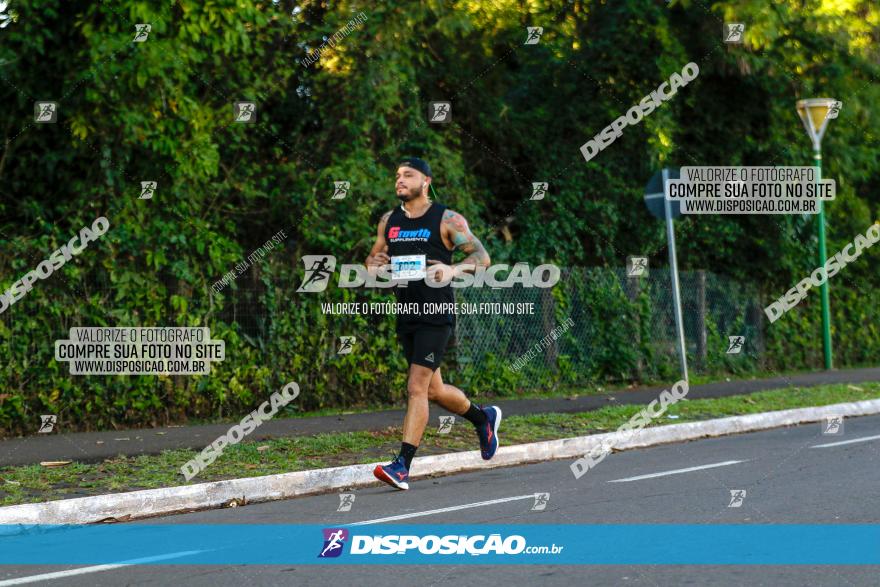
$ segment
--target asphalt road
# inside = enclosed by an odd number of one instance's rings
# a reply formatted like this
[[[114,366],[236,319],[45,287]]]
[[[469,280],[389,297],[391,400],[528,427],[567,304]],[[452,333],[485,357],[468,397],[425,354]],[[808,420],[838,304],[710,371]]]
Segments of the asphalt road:
[[[342,525],[357,522],[376,522],[390,516],[406,516],[394,523],[482,524],[490,531],[502,524],[653,524],[880,524],[880,416],[847,419],[842,436],[822,436],[818,424],[615,453],[578,480],[568,469],[571,459],[436,478],[410,480],[411,491],[401,492],[378,486],[353,491],[357,496],[351,512],[337,513],[339,497],[333,494],[166,517],[148,523],[176,524],[253,523]],[[214,587],[248,585],[423,585],[488,585],[523,586],[546,585],[782,585],[878,585],[878,566],[513,566],[439,565],[414,567],[386,565],[320,567],[313,565],[247,566],[168,566],[133,566],[104,570],[99,567],[5,567],[0,570],[0,585],[23,583],[7,581],[78,569],[85,574],[38,580],[37,585],[193,585]],[[549,492],[549,503],[544,511],[532,511],[531,494]],[[730,507],[732,490],[747,490],[741,507]],[[520,498],[474,506],[479,502]],[[847,442],[822,448],[814,445]]]

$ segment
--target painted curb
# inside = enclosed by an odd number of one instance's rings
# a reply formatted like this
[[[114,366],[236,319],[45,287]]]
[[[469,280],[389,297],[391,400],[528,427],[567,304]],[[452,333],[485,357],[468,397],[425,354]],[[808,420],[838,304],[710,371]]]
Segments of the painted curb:
[[[256,503],[379,484],[371,472],[377,463],[372,463],[157,489],[0,507],[0,524],[11,525],[62,524],[84,524],[110,520],[122,521],[220,507],[235,501],[240,504]],[[414,465],[418,473],[411,476],[411,480],[431,476],[491,468],[506,467],[555,459],[580,458],[602,442],[610,443],[613,449],[622,450],[754,431],[819,421],[828,416],[860,416],[880,414],[880,399],[770,412],[646,428],[635,434],[615,432],[502,447],[491,462],[483,461],[478,450],[415,458]],[[6,526],[0,534],[14,533],[25,529],[20,526],[16,529]]]

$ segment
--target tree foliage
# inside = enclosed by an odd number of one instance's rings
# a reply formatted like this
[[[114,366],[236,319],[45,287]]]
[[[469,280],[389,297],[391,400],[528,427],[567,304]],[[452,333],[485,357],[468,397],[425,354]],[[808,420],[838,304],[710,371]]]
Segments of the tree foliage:
[[[354,2],[219,0],[138,1],[11,0],[0,36],[0,133],[0,289],[4,290],[97,216],[107,216],[112,227],[104,237],[0,316],[0,397],[0,428],[21,428],[38,413],[63,413],[72,424],[104,426],[211,416],[249,405],[269,389],[296,377],[315,391],[302,397],[305,408],[402,398],[400,366],[389,321],[324,316],[316,302],[383,295],[333,291],[311,300],[296,295],[301,255],[330,251],[344,264],[365,259],[379,215],[394,205],[393,176],[397,157],[414,153],[432,162],[439,199],[465,215],[496,261],[554,262],[564,266],[617,267],[631,254],[646,254],[659,266],[667,255],[663,225],[646,214],[641,188],[655,169],[672,165],[809,165],[809,144],[793,106],[800,97],[832,96],[844,104],[824,139],[825,176],[838,180],[837,199],[827,206],[830,254],[878,218],[878,5],[869,1],[621,1],[549,0]],[[678,257],[683,269],[706,269],[779,295],[816,266],[813,219],[796,216],[699,216],[679,221]],[[226,341],[231,356],[208,378],[71,377],[52,357],[52,343],[75,325],[207,325]],[[835,339],[853,362],[871,360],[851,341],[867,333],[872,291],[877,285],[877,251],[870,251],[832,282],[832,307],[840,305]],[[699,77],[588,163],[578,148],[691,60],[700,66]],[[273,253],[221,295],[211,295],[211,285],[281,228],[290,235],[282,252]],[[357,359],[331,357],[334,336],[359,328],[368,350]],[[613,376],[635,360],[619,340],[601,352],[602,376]],[[362,12],[367,19],[307,67],[300,63]],[[428,124],[426,104],[434,99],[453,102],[453,124]],[[257,103],[257,123],[240,125],[231,118],[236,100]],[[35,101],[58,102],[57,124],[33,123]],[[746,23],[745,44],[721,43],[723,22]],[[529,201],[532,181],[549,181],[549,195],[542,201]],[[346,200],[330,200],[334,180],[352,184]],[[159,183],[153,200],[138,200],[141,181]],[[526,26],[543,26],[540,43],[525,46]],[[152,25],[147,42],[132,42],[139,23]]]

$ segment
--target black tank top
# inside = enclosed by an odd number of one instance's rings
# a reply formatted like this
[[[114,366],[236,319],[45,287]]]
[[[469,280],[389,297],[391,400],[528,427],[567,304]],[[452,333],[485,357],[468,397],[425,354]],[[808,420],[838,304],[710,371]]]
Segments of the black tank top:
[[[441,223],[446,206],[434,202],[423,215],[417,218],[408,218],[399,206],[395,207],[387,220],[384,234],[388,247],[388,255],[392,257],[407,255],[425,255],[425,260],[436,260],[448,265],[452,264],[452,251],[446,248],[441,235]],[[454,303],[454,289],[448,284],[442,287],[429,287],[423,279],[408,281],[406,287],[393,287],[398,303],[417,303],[420,314],[397,314],[397,329],[410,325],[426,324],[431,325],[454,325],[454,313],[425,314],[421,313],[426,304]]]

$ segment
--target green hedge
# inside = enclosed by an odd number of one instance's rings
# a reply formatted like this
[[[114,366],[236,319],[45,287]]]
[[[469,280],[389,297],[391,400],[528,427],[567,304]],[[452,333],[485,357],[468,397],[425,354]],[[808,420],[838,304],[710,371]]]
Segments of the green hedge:
[[[653,269],[666,261],[664,227],[644,210],[644,182],[661,166],[727,164],[801,165],[810,161],[809,146],[792,104],[811,94],[837,96],[845,104],[824,139],[826,177],[838,179],[837,199],[828,205],[828,252],[836,251],[877,218],[880,161],[867,130],[879,126],[880,72],[866,26],[879,18],[876,2],[861,0],[831,9],[818,2],[767,2],[622,0],[613,2],[550,0],[544,3],[496,2],[413,0],[376,4],[182,0],[173,3],[12,0],[13,21],[0,32],[0,103],[0,291],[8,287],[99,215],[110,219],[109,232],[0,316],[0,433],[34,432],[40,413],[58,413],[65,429],[143,425],[239,415],[291,379],[304,386],[297,409],[398,401],[403,398],[403,366],[389,319],[324,316],[316,302],[383,298],[383,294],[334,291],[304,299],[296,294],[303,254],[332,253],[343,264],[365,260],[380,215],[394,205],[394,165],[404,153],[422,156],[433,166],[438,199],[464,214],[497,262],[553,263],[565,267],[621,268],[627,255],[643,253]],[[487,322],[477,346],[465,340],[450,379],[477,392],[510,393],[576,383],[676,378],[677,367],[663,287],[634,295],[605,269],[595,269],[554,292],[553,318],[576,323],[562,336],[554,366],[536,360],[515,374],[506,365],[543,337],[553,321]],[[677,221],[681,271],[700,268],[762,290],[711,312],[705,370],[721,372],[820,366],[815,295],[768,329],[758,329],[743,303],[783,292],[812,269],[813,224],[797,216],[704,216]],[[75,325],[206,326],[226,342],[228,358],[208,377],[73,377],[52,359],[52,343]],[[870,251],[833,280],[832,295],[837,365],[869,364],[876,360],[876,251]],[[588,163],[579,147],[692,59],[700,63],[699,77]],[[282,228],[290,238],[218,296],[210,296],[211,285]],[[308,68],[299,63],[362,10],[368,19]],[[768,350],[736,357],[724,356],[727,335],[744,328]],[[743,46],[721,45],[721,16],[749,24]],[[453,123],[433,126],[425,119],[429,100],[453,100]],[[33,124],[36,100],[59,101],[57,124]],[[257,124],[233,123],[232,102],[257,102]],[[336,356],[335,343],[345,333],[358,336],[358,354]],[[540,43],[524,46],[525,27],[545,22]],[[352,182],[346,200],[330,200],[334,180]],[[159,182],[153,200],[138,200],[141,180]],[[529,200],[533,180],[550,182],[545,200]],[[148,41],[132,43],[136,23],[152,23]]]

